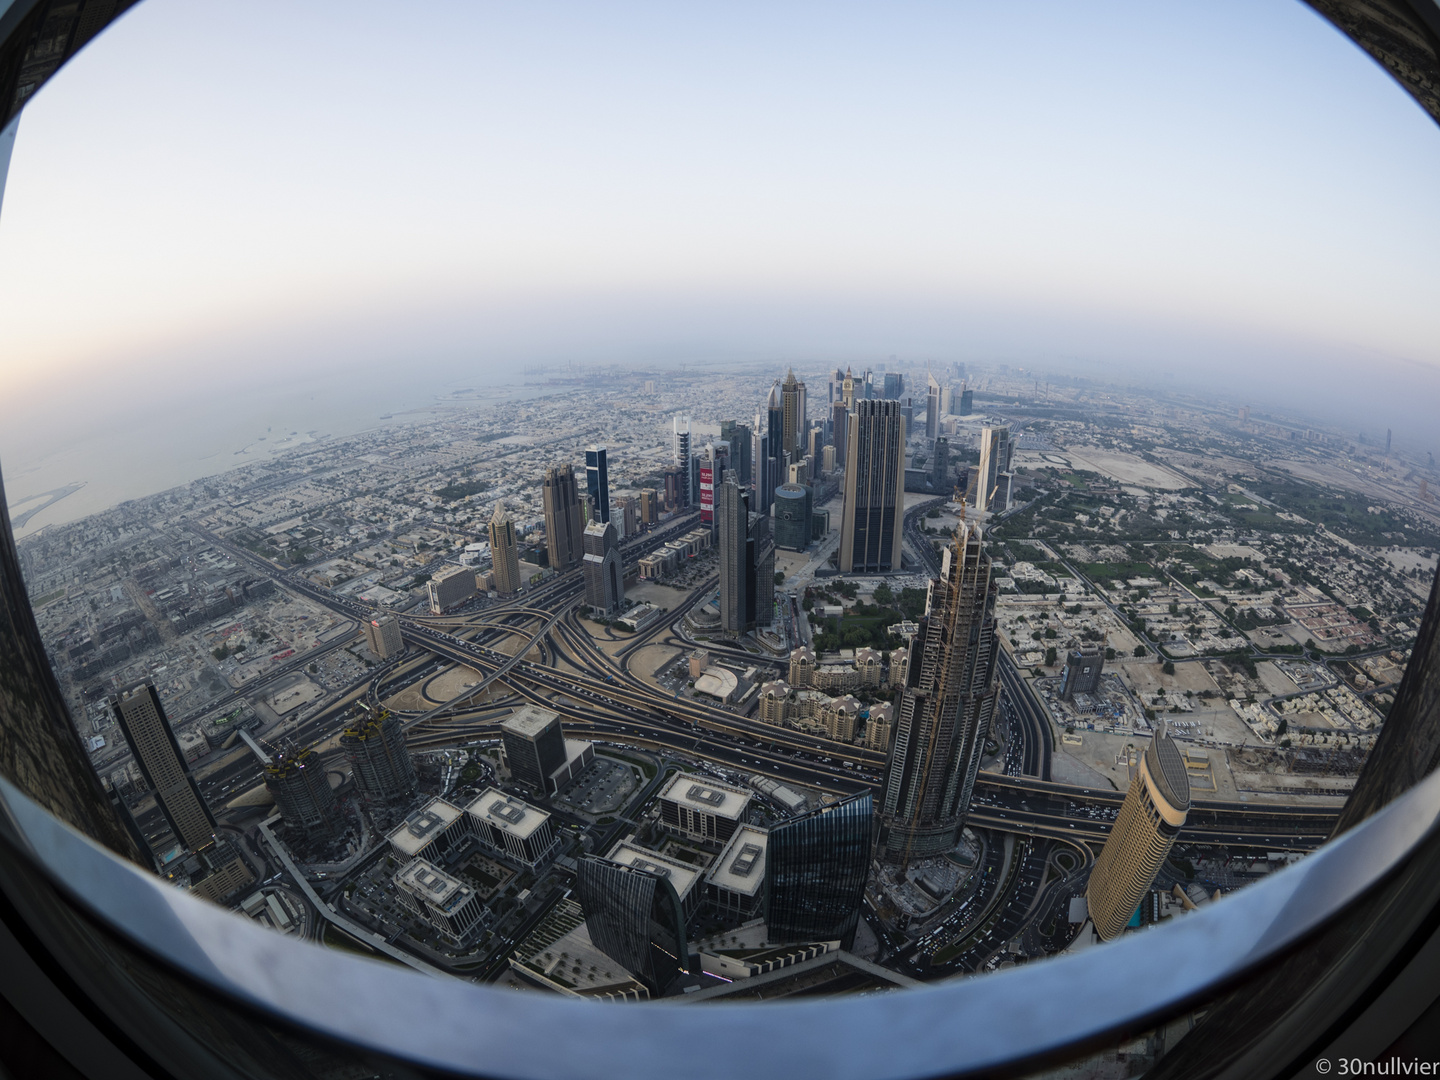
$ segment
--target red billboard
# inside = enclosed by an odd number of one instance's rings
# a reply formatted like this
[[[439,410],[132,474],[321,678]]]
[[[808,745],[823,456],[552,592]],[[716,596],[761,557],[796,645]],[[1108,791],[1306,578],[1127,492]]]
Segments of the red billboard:
[[[713,478],[714,472],[713,465],[700,465],[699,470],[700,506],[702,523],[713,523],[714,511],[714,487]]]

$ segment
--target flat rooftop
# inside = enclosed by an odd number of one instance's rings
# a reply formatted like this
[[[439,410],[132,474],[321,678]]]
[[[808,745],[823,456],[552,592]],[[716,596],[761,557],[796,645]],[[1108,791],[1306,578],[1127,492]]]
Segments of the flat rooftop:
[[[752,797],[750,791],[705,777],[698,777],[693,774],[681,773],[671,779],[661,791],[660,798],[667,799],[690,809],[729,819],[738,819],[745,811]]]
[[[473,569],[462,566],[454,566],[445,568],[437,572],[433,578],[437,583],[450,580],[463,574],[467,574],[473,577],[474,573]]]
[[[740,827],[713,863],[705,877],[717,887],[735,893],[748,896],[756,895],[763,887],[768,839],[768,830],[747,825]]]
[[[508,717],[500,725],[502,731],[509,731],[528,739],[535,739],[549,724],[559,722],[559,713],[533,704],[527,704]]]
[[[550,816],[547,812],[493,788],[488,788],[466,807],[466,813],[522,840],[529,838]]]
[[[448,913],[460,908],[474,895],[474,889],[424,859],[415,859],[394,875],[394,884],[415,896]]]
[[[670,882],[682,903],[701,876],[697,868],[663,856],[658,853],[634,845],[628,841],[623,841],[606,857],[612,862],[657,874]]]
[[[409,815],[406,819],[387,834],[387,840],[395,849],[412,858],[417,856],[447,828],[461,817],[463,811],[439,797],[431,800],[421,808]]]

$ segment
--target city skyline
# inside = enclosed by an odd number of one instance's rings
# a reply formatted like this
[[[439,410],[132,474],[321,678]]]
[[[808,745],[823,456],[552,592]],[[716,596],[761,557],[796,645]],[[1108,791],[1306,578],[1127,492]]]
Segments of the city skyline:
[[[719,36],[697,55],[680,16],[658,21],[627,46],[641,73],[691,62],[688,97],[704,119],[669,162],[629,137],[625,167],[655,166],[677,193],[719,152],[725,179],[766,207],[754,234],[686,236],[690,270],[675,275],[675,250],[648,238],[626,267],[575,258],[540,206],[565,168],[526,189],[527,173],[490,179],[496,205],[517,204],[515,231],[474,210],[445,214],[453,189],[431,190],[445,231],[407,205],[359,254],[337,218],[362,194],[373,222],[415,185],[417,163],[445,152],[433,175],[470,176],[488,160],[464,139],[452,151],[403,143],[371,191],[355,187],[368,168],[330,175],[369,150],[336,100],[321,91],[310,101],[337,125],[300,171],[285,168],[314,129],[267,92],[236,107],[228,78],[254,28],[241,13],[185,12],[161,0],[130,11],[37,95],[18,138],[0,223],[0,277],[13,344],[0,383],[31,415],[0,448],[7,461],[25,454],[14,443],[53,431],[58,386],[72,417],[180,398],[188,409],[281,372],[375,373],[404,355],[424,356],[428,391],[499,378],[517,362],[616,359],[679,365],[835,351],[840,362],[888,354],[1070,366],[1106,363],[1185,376],[1196,367],[1263,380],[1324,402],[1303,376],[1330,385],[1358,365],[1396,368],[1387,388],[1437,380],[1430,251],[1440,230],[1428,193],[1437,153],[1415,133],[1429,121],[1380,72],[1301,5],[1274,4],[1257,17],[1285,47],[1228,40],[1218,10],[1118,10],[1111,24],[1053,9],[1017,34],[1003,12],[913,8],[881,34],[911,66],[859,118],[892,179],[869,167],[827,200],[806,208],[814,165],[786,151],[781,172],[751,164],[778,149],[775,119],[757,123],[752,139],[724,139],[778,99],[815,131],[816,164],[836,154],[835,115],[849,100],[837,73],[864,70],[882,88],[889,69],[857,50],[871,24],[852,14],[825,37],[801,86],[777,58],[796,27],[785,19],[755,60],[764,88],[723,107],[712,94],[716,69],[751,27],[744,11],[709,25]],[[572,232],[592,252],[612,253],[615,229],[653,239],[692,204],[622,197],[611,172],[574,194],[595,224]],[[298,67],[333,61],[335,86],[353,86],[376,31],[353,11],[342,26],[316,11],[286,41]],[[557,151],[527,152],[575,97],[564,79],[511,120],[483,117],[512,160],[554,164]],[[546,29],[523,17],[472,13],[464,27],[514,47],[493,79],[535,60]],[[1103,63],[1117,49],[1136,83],[1178,24],[1196,42],[1185,79],[1153,78],[1145,96]],[[959,126],[956,140],[918,148],[908,125],[884,134],[890,110]],[[156,159],[157,130],[195,131],[201,111],[222,143]],[[490,87],[437,66],[412,92],[466,101]],[[918,209],[889,232],[910,247],[876,239],[862,222],[891,220],[874,202],[898,187]],[[571,12],[572,26],[554,30],[577,80],[595,73],[576,43],[597,27]],[[825,260],[757,268],[736,250],[814,251]],[[975,52],[973,70],[936,66],[927,37]],[[636,84],[605,75],[596,102],[635,107]],[[1017,88],[1002,67],[1023,40],[1027,68],[1039,72],[1033,90]],[[229,263],[195,270],[204,253],[185,237],[208,237]],[[939,197],[927,175],[970,186],[972,198]],[[279,234],[298,278],[277,274],[269,258]],[[113,178],[79,192],[58,170]],[[1341,398],[1368,409],[1369,378]],[[1068,107],[1050,121],[1034,104],[1064,98]],[[355,52],[313,46],[338,31]],[[1388,199],[1356,202],[1348,193],[1385,187]],[[56,260],[83,251],[88,278]],[[667,116],[639,106],[642,133]],[[963,204],[989,207],[987,216],[955,215]],[[55,318],[56,308],[87,311],[83,320]],[[403,92],[386,109],[418,108]],[[459,227],[472,243],[444,242]],[[1036,178],[1074,175],[1069,186]],[[853,171],[828,170],[826,186]]]

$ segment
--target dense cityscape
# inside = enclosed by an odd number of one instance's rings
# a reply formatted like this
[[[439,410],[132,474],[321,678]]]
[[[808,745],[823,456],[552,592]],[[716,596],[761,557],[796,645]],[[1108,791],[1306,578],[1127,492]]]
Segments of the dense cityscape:
[[[1299,858],[1325,841],[1395,698],[1440,552],[1434,456],[1396,449],[1392,433],[1343,431],[1251,406],[976,363],[916,368],[892,358],[869,369],[750,370],[737,374],[606,369],[528,372],[530,386],[496,405],[485,390],[465,389],[346,438],[315,431],[257,431],[265,459],[68,524],[45,525],[18,543],[28,588],[54,668],[98,777],[160,876],[288,935],[443,976],[612,1001],[750,999],[887,990],[1088,948],[1203,907]],[[11,507],[16,528],[65,500],[64,489]]]

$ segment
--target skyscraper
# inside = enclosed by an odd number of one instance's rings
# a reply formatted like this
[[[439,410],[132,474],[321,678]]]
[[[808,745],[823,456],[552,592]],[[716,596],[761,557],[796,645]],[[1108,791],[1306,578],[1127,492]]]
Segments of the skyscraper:
[[[974,391],[963,386],[960,395],[959,415],[965,416],[973,413],[973,403]]]
[[[886,859],[908,861],[912,857],[939,855],[955,846],[965,820],[996,702],[994,608],[996,592],[990,581],[990,559],[983,549],[979,525],[962,519],[951,547],[944,552],[940,577],[931,581],[928,609],[910,646],[907,672],[884,782],[880,815],[880,847]]]
[[[393,615],[377,613],[371,618],[362,620],[362,630],[366,639],[367,646],[374,655],[381,659],[387,659],[392,656],[399,655],[405,648],[400,625]]]
[[[902,373],[888,372],[884,374],[882,397],[889,400],[899,400],[904,392],[904,379]]]
[[[772,499],[774,491],[784,480],[784,470],[787,463],[787,453],[784,443],[784,408],[778,380],[770,389],[765,412],[765,430],[768,435],[769,462],[770,466],[769,493]]]
[[[942,388],[931,374],[928,381],[926,404],[926,439],[932,442],[939,436],[939,426],[941,414],[942,394]]]
[[[568,463],[553,466],[546,470],[542,484],[543,508],[547,534],[547,546],[551,567],[558,572],[564,572],[579,564],[583,555],[582,533],[583,525],[577,486],[572,466]]]
[[[567,752],[559,714],[532,704],[523,707],[508,717],[499,727],[507,766],[515,781],[543,794],[548,793],[550,776],[567,761]]]
[[[931,471],[932,487],[938,492],[944,491],[948,488],[951,473],[950,464],[949,441],[944,436],[934,439],[932,454]]]
[[[754,481],[752,456],[753,450],[753,433],[748,425],[732,420],[721,421],[720,428],[720,437],[730,445],[730,468],[735,469],[740,487],[745,488],[751,486]]]
[[[794,463],[804,456],[805,450],[803,444],[806,420],[806,391],[805,384],[796,380],[794,373],[790,370],[781,388],[782,421],[781,450],[790,455],[790,463]]]
[[[605,447],[592,445],[585,450],[587,491],[593,510],[592,520],[602,522],[610,522],[610,499],[608,483],[607,452]]]
[[[1100,647],[1083,647],[1067,652],[1065,671],[1062,676],[1061,697],[1067,701],[1072,701],[1076,693],[1091,694],[1099,688],[1104,665],[1104,653]]]
[[[112,710],[145,782],[154,792],[157,804],[176,838],[193,852],[214,843],[217,825],[184,758],[153,684],[147,682],[111,700]]]
[[[898,402],[886,400],[859,401],[849,418],[839,567],[842,573],[900,571],[902,555],[905,425]]]
[[[680,488],[676,505],[683,508],[692,506],[695,500],[695,494],[691,481],[691,459],[692,455],[690,421],[689,416],[676,416],[672,422],[674,462],[680,470]]]
[[[854,405],[856,397],[855,379],[853,373],[849,367],[847,367],[842,385],[842,402],[847,410],[852,409]]]
[[[685,920],[678,895],[668,880],[659,874],[587,854],[576,865],[576,889],[590,939],[599,950],[616,961],[647,987],[653,997],[663,996],[691,967]]]
[[[773,574],[775,546],[770,534],[768,517],[750,511],[750,495],[738,483],[732,470],[716,489],[716,545],[719,550],[721,627],[727,633],[738,634],[773,621]]]
[[[326,767],[312,748],[267,752],[243,729],[240,736],[262,761],[265,783],[286,825],[312,838],[332,836],[343,830],[344,822],[338,801],[330,784]]]
[[[1185,763],[1162,723],[1140,761],[1115,822],[1090,875],[1086,894],[1090,916],[1101,939],[1108,940],[1121,933],[1154,881],[1186,819],[1190,802],[1190,792]]]
[[[417,776],[400,723],[389,711],[382,708],[377,712],[366,711],[343,730],[339,743],[349,761],[356,787],[367,803],[389,803],[414,797],[418,789]]]
[[[1013,448],[1008,426],[982,427],[980,443],[980,459],[975,489],[977,510],[996,512],[1002,512],[1010,508],[1011,479],[1010,466]]]
[[[523,585],[519,563],[519,549],[513,521],[503,503],[497,502],[488,527],[496,589],[501,595],[510,595],[518,592]]]
[[[835,452],[836,461],[843,463],[845,459],[846,439],[848,432],[848,424],[849,408],[842,400],[834,402],[831,408],[831,444]]]
[[[688,485],[688,471],[677,465],[673,465],[665,470],[664,475],[665,488],[664,493],[665,507],[670,510],[677,510],[685,507],[684,498]]]
[[[757,413],[755,424],[754,449],[755,492],[757,496],[756,510],[762,513],[768,513],[774,498],[776,472],[771,449],[770,437],[764,423],[765,413]]]
[[[623,569],[615,529],[612,523],[593,522],[585,528],[583,540],[585,553],[583,557],[586,603],[601,615],[608,617],[618,612],[624,600]]]
[[[868,792],[816,810],[770,829],[766,853],[766,886],[765,915],[769,941],[774,944],[839,940],[843,949],[853,946],[869,866],[873,817],[872,798]]]
[[[747,558],[748,542],[748,502],[732,471],[718,488],[716,494],[716,542],[719,558],[719,596],[722,631],[733,634],[743,633],[753,622],[751,616],[754,600],[754,568]]]

